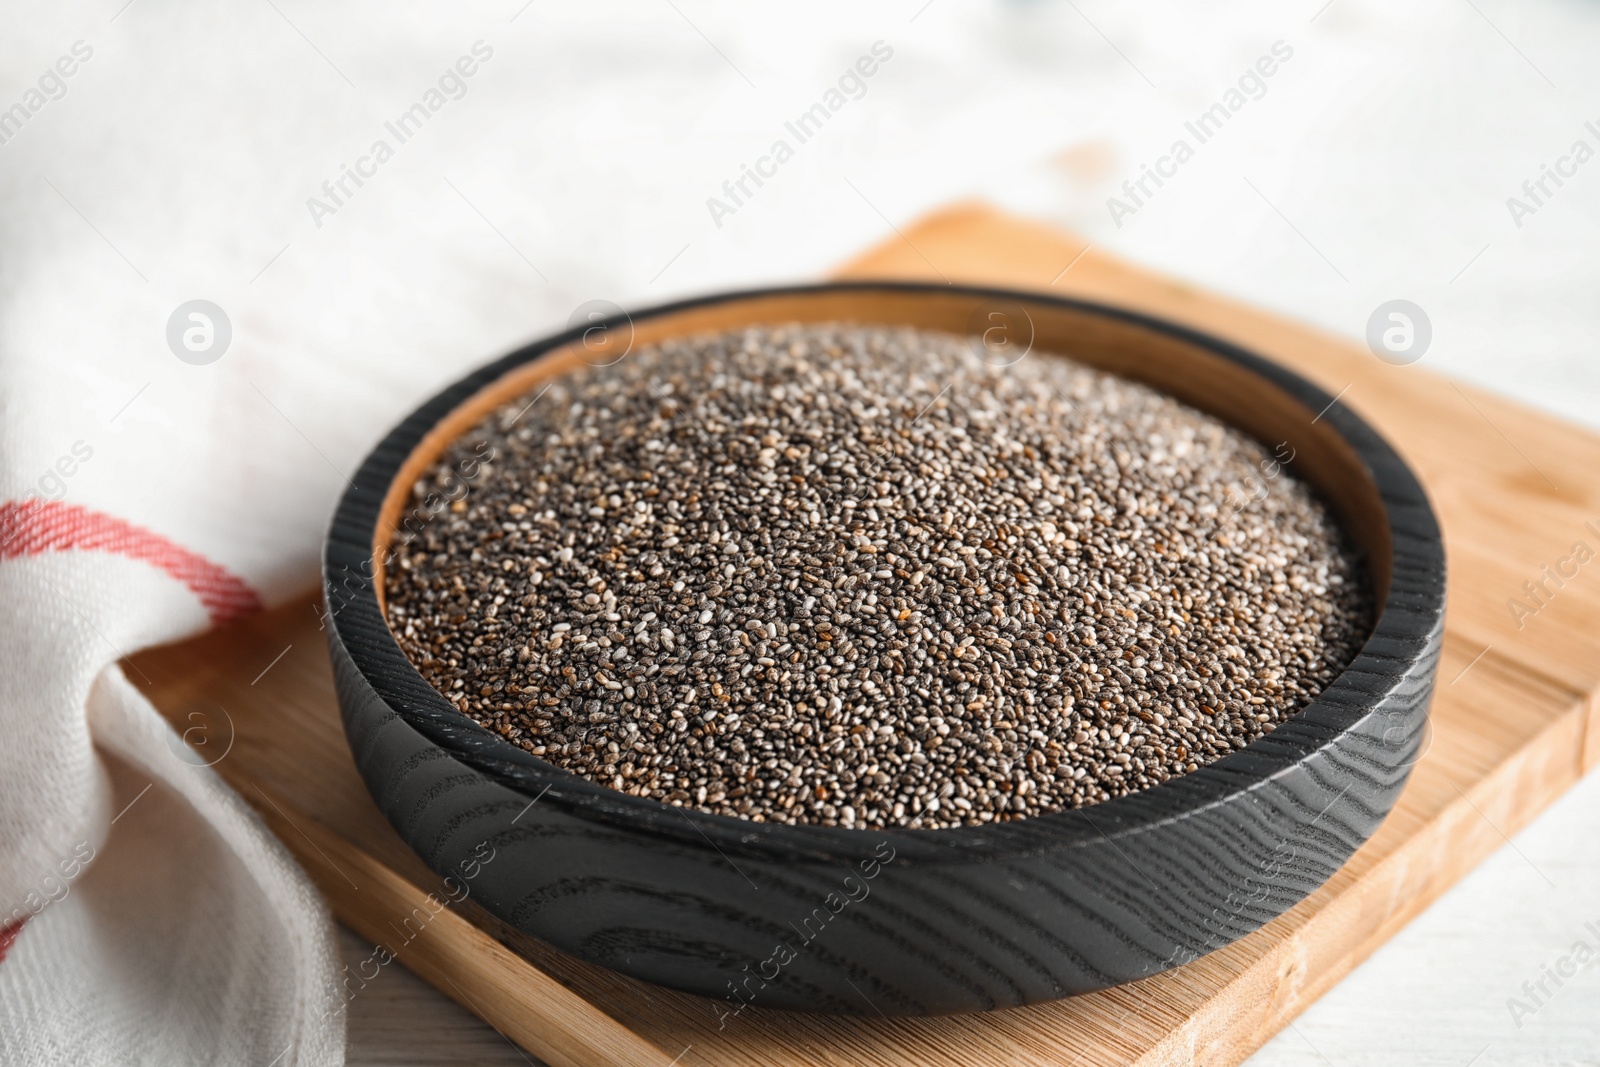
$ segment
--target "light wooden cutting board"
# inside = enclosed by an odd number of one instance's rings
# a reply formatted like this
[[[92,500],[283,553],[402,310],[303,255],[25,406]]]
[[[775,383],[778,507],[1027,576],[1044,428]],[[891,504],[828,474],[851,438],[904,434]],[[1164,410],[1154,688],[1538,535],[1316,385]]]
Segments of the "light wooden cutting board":
[[[136,661],[157,706],[183,731],[201,722],[233,739],[216,769],[249,800],[301,861],[344,922],[532,1053],[555,1065],[901,1065],[941,1063],[979,1065],[1237,1064],[1600,761],[1600,729],[1593,725],[1600,686],[1600,588],[1570,581],[1531,617],[1507,605],[1582,541],[1600,550],[1600,437],[1417,366],[1391,367],[1355,345],[1111,259],[1068,235],[973,205],[931,216],[845,266],[840,276],[938,279],[1049,291],[1131,307],[1198,327],[1285,363],[1335,394],[1382,430],[1422,475],[1443,524],[1450,564],[1449,616],[1431,742],[1400,802],[1381,829],[1326,886],[1252,936],[1183,967],[1135,984],[1065,1001],[980,1015],[923,1019],[834,1018],[749,1010],[720,1031],[710,1003],[599,970],[508,930],[468,901],[433,913],[427,897],[441,887],[384,821],[364,790],[344,744],[314,603],[303,600],[187,643],[141,654]],[[408,940],[404,919],[421,906],[430,917]]]

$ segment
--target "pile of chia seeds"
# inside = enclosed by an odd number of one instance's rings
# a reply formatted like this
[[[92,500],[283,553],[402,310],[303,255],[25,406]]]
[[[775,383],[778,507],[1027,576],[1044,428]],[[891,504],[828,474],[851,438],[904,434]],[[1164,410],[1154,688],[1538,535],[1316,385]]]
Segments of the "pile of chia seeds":
[[[466,493],[402,545],[385,574],[387,620],[413,664],[465,715],[546,760],[624,793],[751,820],[856,827],[937,828],[1006,820],[1092,804],[1149,787],[1242,748],[1303,707],[1346,666],[1364,638],[1371,607],[1361,568],[1324,507],[1265,447],[1154,389],[1038,352],[1009,367],[991,366],[968,338],[905,329],[828,325],[764,328],[664,342],[605,368],[580,370],[505,406],[456,443],[413,490],[421,501],[471,472]]]

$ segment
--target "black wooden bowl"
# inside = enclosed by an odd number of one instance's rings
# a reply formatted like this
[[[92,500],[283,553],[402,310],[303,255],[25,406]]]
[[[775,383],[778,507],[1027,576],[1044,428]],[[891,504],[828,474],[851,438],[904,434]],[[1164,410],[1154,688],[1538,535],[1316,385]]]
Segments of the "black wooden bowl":
[[[864,283],[738,293],[678,303],[548,338],[476,371],[427,402],[388,435],[361,467],[333,518],[324,558],[329,640],[346,731],[362,776],[386,816],[433,870],[463,882],[475,900],[513,926],[582,958],[652,982],[712,997],[717,1014],[758,1007],[855,1013],[926,1014],[994,1009],[1081,993],[1153,975],[1247,935],[1313,892],[1372,833],[1397,799],[1420,746],[1441,643],[1446,577],[1442,543],[1433,512],[1413,472],[1368,425],[1317,387],[1272,362],[1190,330],[1118,309],[1035,295],[937,285]],[[1248,747],[1185,776],[1089,808],[970,828],[876,831],[750,823],[628,796],[555,767],[473,723],[430,687],[402,653],[381,612],[383,563],[416,481],[448,444],[492,409],[582,362],[608,362],[635,346],[689,333],[797,321],[853,321],[976,333],[1002,326],[996,341],[1058,353],[1154,385],[1274,446],[1294,449],[1293,471],[1323,494],[1365,557],[1378,617],[1358,657],[1315,701]]]

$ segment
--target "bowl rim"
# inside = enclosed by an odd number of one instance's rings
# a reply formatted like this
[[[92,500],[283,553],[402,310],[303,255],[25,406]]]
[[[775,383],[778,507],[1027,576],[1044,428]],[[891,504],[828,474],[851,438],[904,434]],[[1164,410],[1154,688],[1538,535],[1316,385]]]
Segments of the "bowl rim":
[[[377,700],[443,752],[531,801],[612,829],[666,838],[692,848],[800,862],[864,854],[873,842],[889,840],[912,861],[989,862],[1121,838],[1241,800],[1276,778],[1291,773],[1353,731],[1423,662],[1443,614],[1445,558],[1437,520],[1419,479],[1387,441],[1336,397],[1286,367],[1213,335],[1142,312],[1103,303],[1009,288],[891,280],[860,280],[721,291],[587,322],[532,342],[459,378],[424,402],[385,435],[363,461],[335,508],[324,548],[325,623]],[[501,377],[580,339],[586,330],[747,300],[872,291],[1046,305],[1150,330],[1236,364],[1275,386],[1326,421],[1358,459],[1380,500],[1390,539],[1390,573],[1367,638],[1352,660],[1319,695],[1269,732],[1227,756],[1151,787],[1095,804],[1011,821],[937,829],[865,829],[757,822],[625,794],[532,755],[462,714],[425,680],[399,647],[381,610],[373,577],[375,533],[390,487],[409,455],[437,423]],[[1413,573],[1407,582],[1395,581],[1403,561]]]

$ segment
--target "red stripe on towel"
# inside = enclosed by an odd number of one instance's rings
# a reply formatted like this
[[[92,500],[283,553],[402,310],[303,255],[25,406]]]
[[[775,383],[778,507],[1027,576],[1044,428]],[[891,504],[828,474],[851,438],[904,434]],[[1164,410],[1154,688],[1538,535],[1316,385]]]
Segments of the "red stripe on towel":
[[[214,626],[261,609],[262,605],[257,593],[242,579],[204,557],[156,533],[121,519],[79,506],[38,499],[0,504],[0,560],[70,550],[107,552],[153,565],[188,587],[204,605]]]
[[[25,923],[27,919],[18,919],[0,928],[0,962],[3,962]]]

